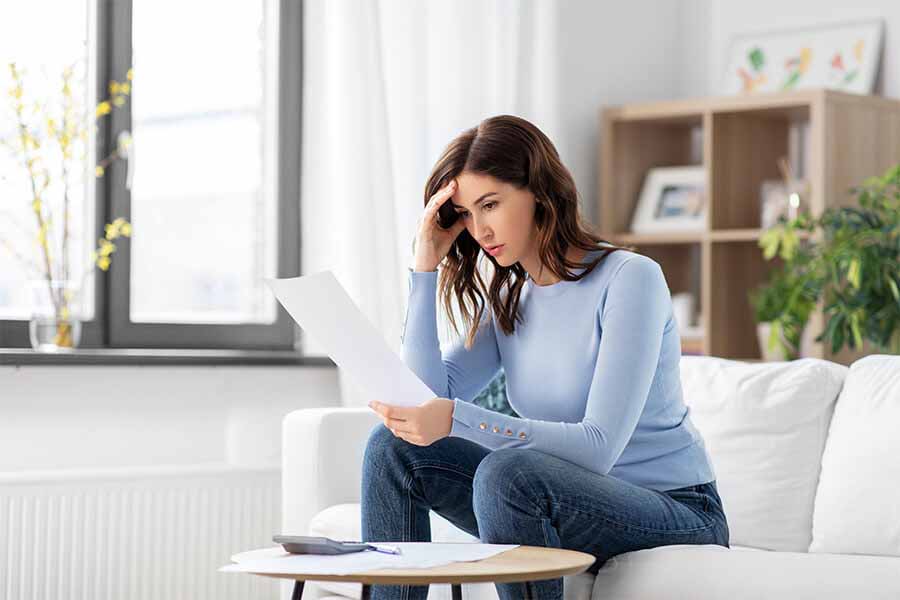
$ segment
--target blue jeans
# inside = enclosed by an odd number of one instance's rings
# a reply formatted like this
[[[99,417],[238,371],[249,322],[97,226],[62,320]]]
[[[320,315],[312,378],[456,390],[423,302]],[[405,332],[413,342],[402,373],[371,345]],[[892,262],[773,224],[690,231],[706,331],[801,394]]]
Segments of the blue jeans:
[[[532,449],[489,449],[463,438],[446,437],[428,446],[417,446],[395,436],[381,423],[370,432],[364,455],[361,488],[362,541],[431,541],[429,509],[485,543],[514,544],[571,549],[592,554],[598,560],[587,570],[595,574],[610,557],[630,551],[679,544],[713,544],[729,547],[728,525],[714,481],[663,492],[648,489],[609,475],[597,474],[575,464]],[[563,600],[563,578],[520,583],[495,583],[501,600],[532,598]],[[428,585],[371,586],[371,600],[427,598]]]

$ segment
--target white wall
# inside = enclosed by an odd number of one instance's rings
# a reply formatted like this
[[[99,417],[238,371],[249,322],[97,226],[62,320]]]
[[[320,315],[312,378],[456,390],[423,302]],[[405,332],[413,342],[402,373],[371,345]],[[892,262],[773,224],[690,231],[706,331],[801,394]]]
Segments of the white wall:
[[[679,68],[686,45],[685,39],[680,33],[682,14],[679,3],[638,0],[625,3],[596,2],[592,0],[558,1],[559,52],[558,61],[559,74],[560,134],[553,140],[563,162],[573,174],[582,202],[582,211],[591,221],[595,221],[597,197],[599,138],[599,110],[601,106],[669,98],[676,92],[680,82]]]
[[[207,464],[212,463],[254,467],[280,465],[280,429],[282,416],[298,408],[338,405],[337,369],[321,367],[259,366],[244,367],[222,366],[48,366],[0,367],[0,473],[41,470],[92,469]]]

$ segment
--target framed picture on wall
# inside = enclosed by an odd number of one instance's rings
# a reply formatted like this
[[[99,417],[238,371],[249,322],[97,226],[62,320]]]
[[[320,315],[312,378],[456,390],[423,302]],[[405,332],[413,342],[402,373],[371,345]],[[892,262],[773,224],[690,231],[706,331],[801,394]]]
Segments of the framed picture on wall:
[[[631,231],[635,233],[698,231],[705,229],[706,213],[706,189],[704,168],[700,166],[684,166],[682,167],[658,167],[649,169],[645,177],[631,224]]]
[[[773,31],[740,34],[732,38],[726,61],[725,75],[722,86],[722,94],[744,94],[762,92],[774,92],[815,87],[822,87],[860,94],[872,94],[877,77],[882,47],[883,23],[881,19],[866,20]]]

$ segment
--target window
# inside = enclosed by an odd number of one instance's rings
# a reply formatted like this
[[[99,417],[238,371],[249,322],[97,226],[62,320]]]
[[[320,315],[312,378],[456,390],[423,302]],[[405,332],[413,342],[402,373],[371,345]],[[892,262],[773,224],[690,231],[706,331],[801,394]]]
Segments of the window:
[[[81,255],[88,255],[106,223],[123,216],[134,226],[131,239],[118,245],[108,272],[94,267],[91,309],[94,318],[84,326],[81,346],[124,348],[220,348],[293,350],[295,325],[265,285],[264,278],[296,276],[299,269],[300,3],[289,0],[252,0],[223,6],[214,0],[90,0],[65,4],[69,18],[43,19],[51,9],[39,2],[16,4],[27,16],[0,23],[0,44],[17,48],[18,61],[43,63],[51,73],[76,50],[85,55],[87,83],[82,91],[88,107],[107,96],[108,81],[123,81],[129,68],[135,73],[128,102],[99,122],[94,151],[85,168],[92,172],[95,158],[113,151],[119,131],[131,131],[132,160],[111,162],[102,178],[85,177],[85,205],[96,209],[82,216]],[[0,346],[30,347],[27,334],[28,304],[22,292],[27,277],[5,252],[0,266]],[[40,36],[28,35],[50,23],[61,23],[59,37],[43,30]],[[27,192],[4,190],[6,198],[19,198],[27,217]],[[24,39],[38,39],[28,47],[10,35],[19,29]],[[0,239],[13,228],[0,219]],[[30,18],[36,27],[22,26]],[[1,120],[0,132],[10,124]]]
[[[44,272],[34,239],[38,228],[32,205],[31,180],[19,156],[11,147],[21,144],[15,100],[9,93],[14,91],[21,80],[22,119],[30,123],[45,116],[43,111],[35,111],[34,101],[52,99],[52,104],[43,108],[55,117],[61,112],[61,90],[64,67],[72,66],[72,98],[75,103],[86,107],[91,101],[81,81],[90,76],[86,71],[92,57],[87,44],[89,15],[89,4],[74,2],[60,5],[52,0],[39,0],[16,5],[16,18],[0,19],[0,54],[4,59],[0,73],[0,138],[5,142],[0,148],[0,291],[0,320],[29,320],[32,300],[29,284]],[[70,202],[83,210],[70,212],[70,230],[73,234],[67,245],[73,257],[86,257],[94,234],[92,225],[85,235],[86,226],[95,220],[90,179],[72,174],[69,187]],[[58,214],[64,189],[59,173],[51,172],[51,185],[43,195],[54,214]],[[53,144],[45,143],[39,151],[45,160],[34,165],[38,173],[41,166],[57,167],[60,155]],[[84,274],[86,261],[73,258],[71,278],[80,279]],[[87,298],[88,318],[93,317],[93,298]],[[11,71],[9,63],[16,63],[16,75]],[[50,12],[55,12],[57,18],[45,19]],[[54,251],[59,247],[59,240],[54,240]]]

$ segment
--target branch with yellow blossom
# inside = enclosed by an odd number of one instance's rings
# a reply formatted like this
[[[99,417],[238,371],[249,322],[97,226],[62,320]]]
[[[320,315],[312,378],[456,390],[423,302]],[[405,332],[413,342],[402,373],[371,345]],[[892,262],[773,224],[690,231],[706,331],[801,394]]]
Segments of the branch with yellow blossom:
[[[123,106],[131,91],[133,70],[129,69],[123,82],[113,81],[109,83],[110,96],[98,103],[91,114],[86,110],[77,110],[71,83],[73,67],[68,65],[62,73],[62,116],[58,124],[44,107],[43,115],[47,133],[45,140],[55,140],[62,154],[63,224],[60,267],[55,269],[51,248],[58,248],[52,241],[52,225],[54,221],[50,204],[43,201],[51,180],[50,174],[42,160],[42,137],[37,129],[32,133],[27,122],[25,112],[23,71],[18,69],[15,63],[9,63],[14,85],[9,92],[16,121],[15,145],[9,139],[0,139],[0,143],[19,155],[27,173],[31,188],[31,208],[37,224],[37,241],[40,248],[43,270],[14,249],[8,241],[0,239],[0,243],[27,268],[36,270],[47,283],[53,308],[58,320],[66,321],[58,324],[57,339],[58,345],[71,345],[71,331],[68,321],[72,290],[59,290],[58,298],[53,289],[53,278],[59,278],[67,282],[70,277],[69,253],[70,231],[70,175],[73,171],[69,164],[73,157],[73,145],[75,141],[87,142],[87,126],[81,126],[92,117],[94,122],[94,133],[98,130],[95,122],[110,114],[114,108]],[[91,262],[104,271],[108,270],[115,245],[111,241],[121,236],[131,237],[131,225],[122,217],[106,225],[105,237],[100,239],[98,249],[91,253]],[[130,142],[130,136],[123,135],[118,138],[118,147],[93,168],[94,177],[102,177],[108,165],[124,155]],[[88,268],[83,275],[81,285],[94,271]],[[35,101],[34,114],[41,110],[41,105]],[[86,151],[78,157],[83,164],[86,157]]]
[[[32,208],[38,224],[38,239],[43,252],[44,265],[46,270],[45,275],[48,285],[52,287],[52,281],[49,249],[47,245],[47,231],[48,227],[43,215],[41,199],[40,195],[49,185],[49,175],[45,172],[44,186],[38,191],[37,175],[34,166],[37,159],[30,156],[29,147],[37,151],[40,147],[40,143],[29,134],[24,115],[24,105],[22,101],[23,91],[23,82],[21,74],[16,68],[15,62],[9,65],[15,86],[10,94],[13,99],[13,106],[17,121],[17,127],[32,191]],[[55,309],[59,308],[54,300]]]

